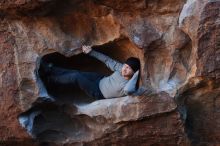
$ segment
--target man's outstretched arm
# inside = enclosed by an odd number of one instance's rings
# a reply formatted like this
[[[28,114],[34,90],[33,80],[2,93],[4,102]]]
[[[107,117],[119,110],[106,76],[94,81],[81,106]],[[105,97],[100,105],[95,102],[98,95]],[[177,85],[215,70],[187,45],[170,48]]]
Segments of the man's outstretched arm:
[[[120,71],[123,65],[123,64],[113,59],[108,56],[94,50],[91,50],[93,49],[89,46],[84,46],[82,47],[83,53],[84,53],[89,55],[99,60],[104,63],[105,63],[105,64],[110,70],[114,71],[118,70],[116,71]]]

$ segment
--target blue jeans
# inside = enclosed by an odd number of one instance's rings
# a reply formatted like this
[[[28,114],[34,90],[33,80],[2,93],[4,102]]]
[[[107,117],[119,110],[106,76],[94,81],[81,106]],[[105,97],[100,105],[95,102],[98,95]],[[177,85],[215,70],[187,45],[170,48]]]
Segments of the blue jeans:
[[[77,70],[67,69],[56,67],[51,67],[49,71],[50,72],[49,75],[48,80],[49,82],[61,84],[66,85],[72,85],[77,86],[82,90],[89,96],[91,97],[95,97],[97,99],[102,99],[104,98],[99,88],[99,84],[100,80],[105,76],[103,75],[98,73],[92,72],[84,72]]]

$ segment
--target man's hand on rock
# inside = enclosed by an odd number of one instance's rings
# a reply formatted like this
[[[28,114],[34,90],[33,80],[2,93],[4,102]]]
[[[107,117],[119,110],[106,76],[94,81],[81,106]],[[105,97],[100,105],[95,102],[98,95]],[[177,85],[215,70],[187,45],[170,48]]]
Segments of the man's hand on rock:
[[[91,46],[89,46],[83,45],[82,48],[82,52],[86,54],[90,53],[92,50]]]

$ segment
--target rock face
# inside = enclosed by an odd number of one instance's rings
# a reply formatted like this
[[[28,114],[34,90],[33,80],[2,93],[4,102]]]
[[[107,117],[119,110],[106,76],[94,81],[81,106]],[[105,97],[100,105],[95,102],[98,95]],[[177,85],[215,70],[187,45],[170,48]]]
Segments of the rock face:
[[[193,49],[197,56],[196,64],[197,68],[195,76],[189,80],[187,84],[179,90],[179,94],[176,95],[182,110],[184,116],[185,114],[187,132],[191,140],[193,145],[219,145],[219,120],[220,122],[219,113],[219,100],[220,96],[219,87],[219,40],[220,40],[219,35],[220,34],[219,30],[220,24],[219,25],[220,17],[220,1],[210,1],[206,0],[201,2],[194,0],[186,3],[181,13],[180,26],[190,37],[193,41]]]
[[[216,145],[220,144],[219,125],[219,69],[220,9],[220,1],[206,0],[201,1],[197,0],[179,0],[152,0],[148,1],[142,0],[133,1],[115,0],[67,0],[63,1],[49,0],[12,0],[0,2],[0,40],[1,44],[0,57],[1,64],[0,69],[0,122],[0,144],[11,145],[35,145],[47,143],[53,145],[167,145]],[[78,89],[47,84],[47,76],[41,71],[42,59],[57,66],[69,69],[77,69],[85,71],[95,71],[110,74],[109,70],[100,62],[81,53],[81,46],[85,44],[93,46],[93,48],[109,56],[122,62],[129,56],[135,56],[141,59],[141,85],[154,88],[158,94],[149,96],[144,94],[136,97],[129,96],[117,98],[98,100],[92,99],[88,97]]]

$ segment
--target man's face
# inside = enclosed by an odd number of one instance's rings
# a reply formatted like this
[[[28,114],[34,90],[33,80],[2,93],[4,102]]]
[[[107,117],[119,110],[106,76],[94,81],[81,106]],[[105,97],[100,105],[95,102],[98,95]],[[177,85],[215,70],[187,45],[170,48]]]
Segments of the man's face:
[[[121,73],[123,77],[127,78],[131,78],[133,76],[134,72],[133,70],[129,65],[125,64],[124,64],[122,68],[122,69]]]

